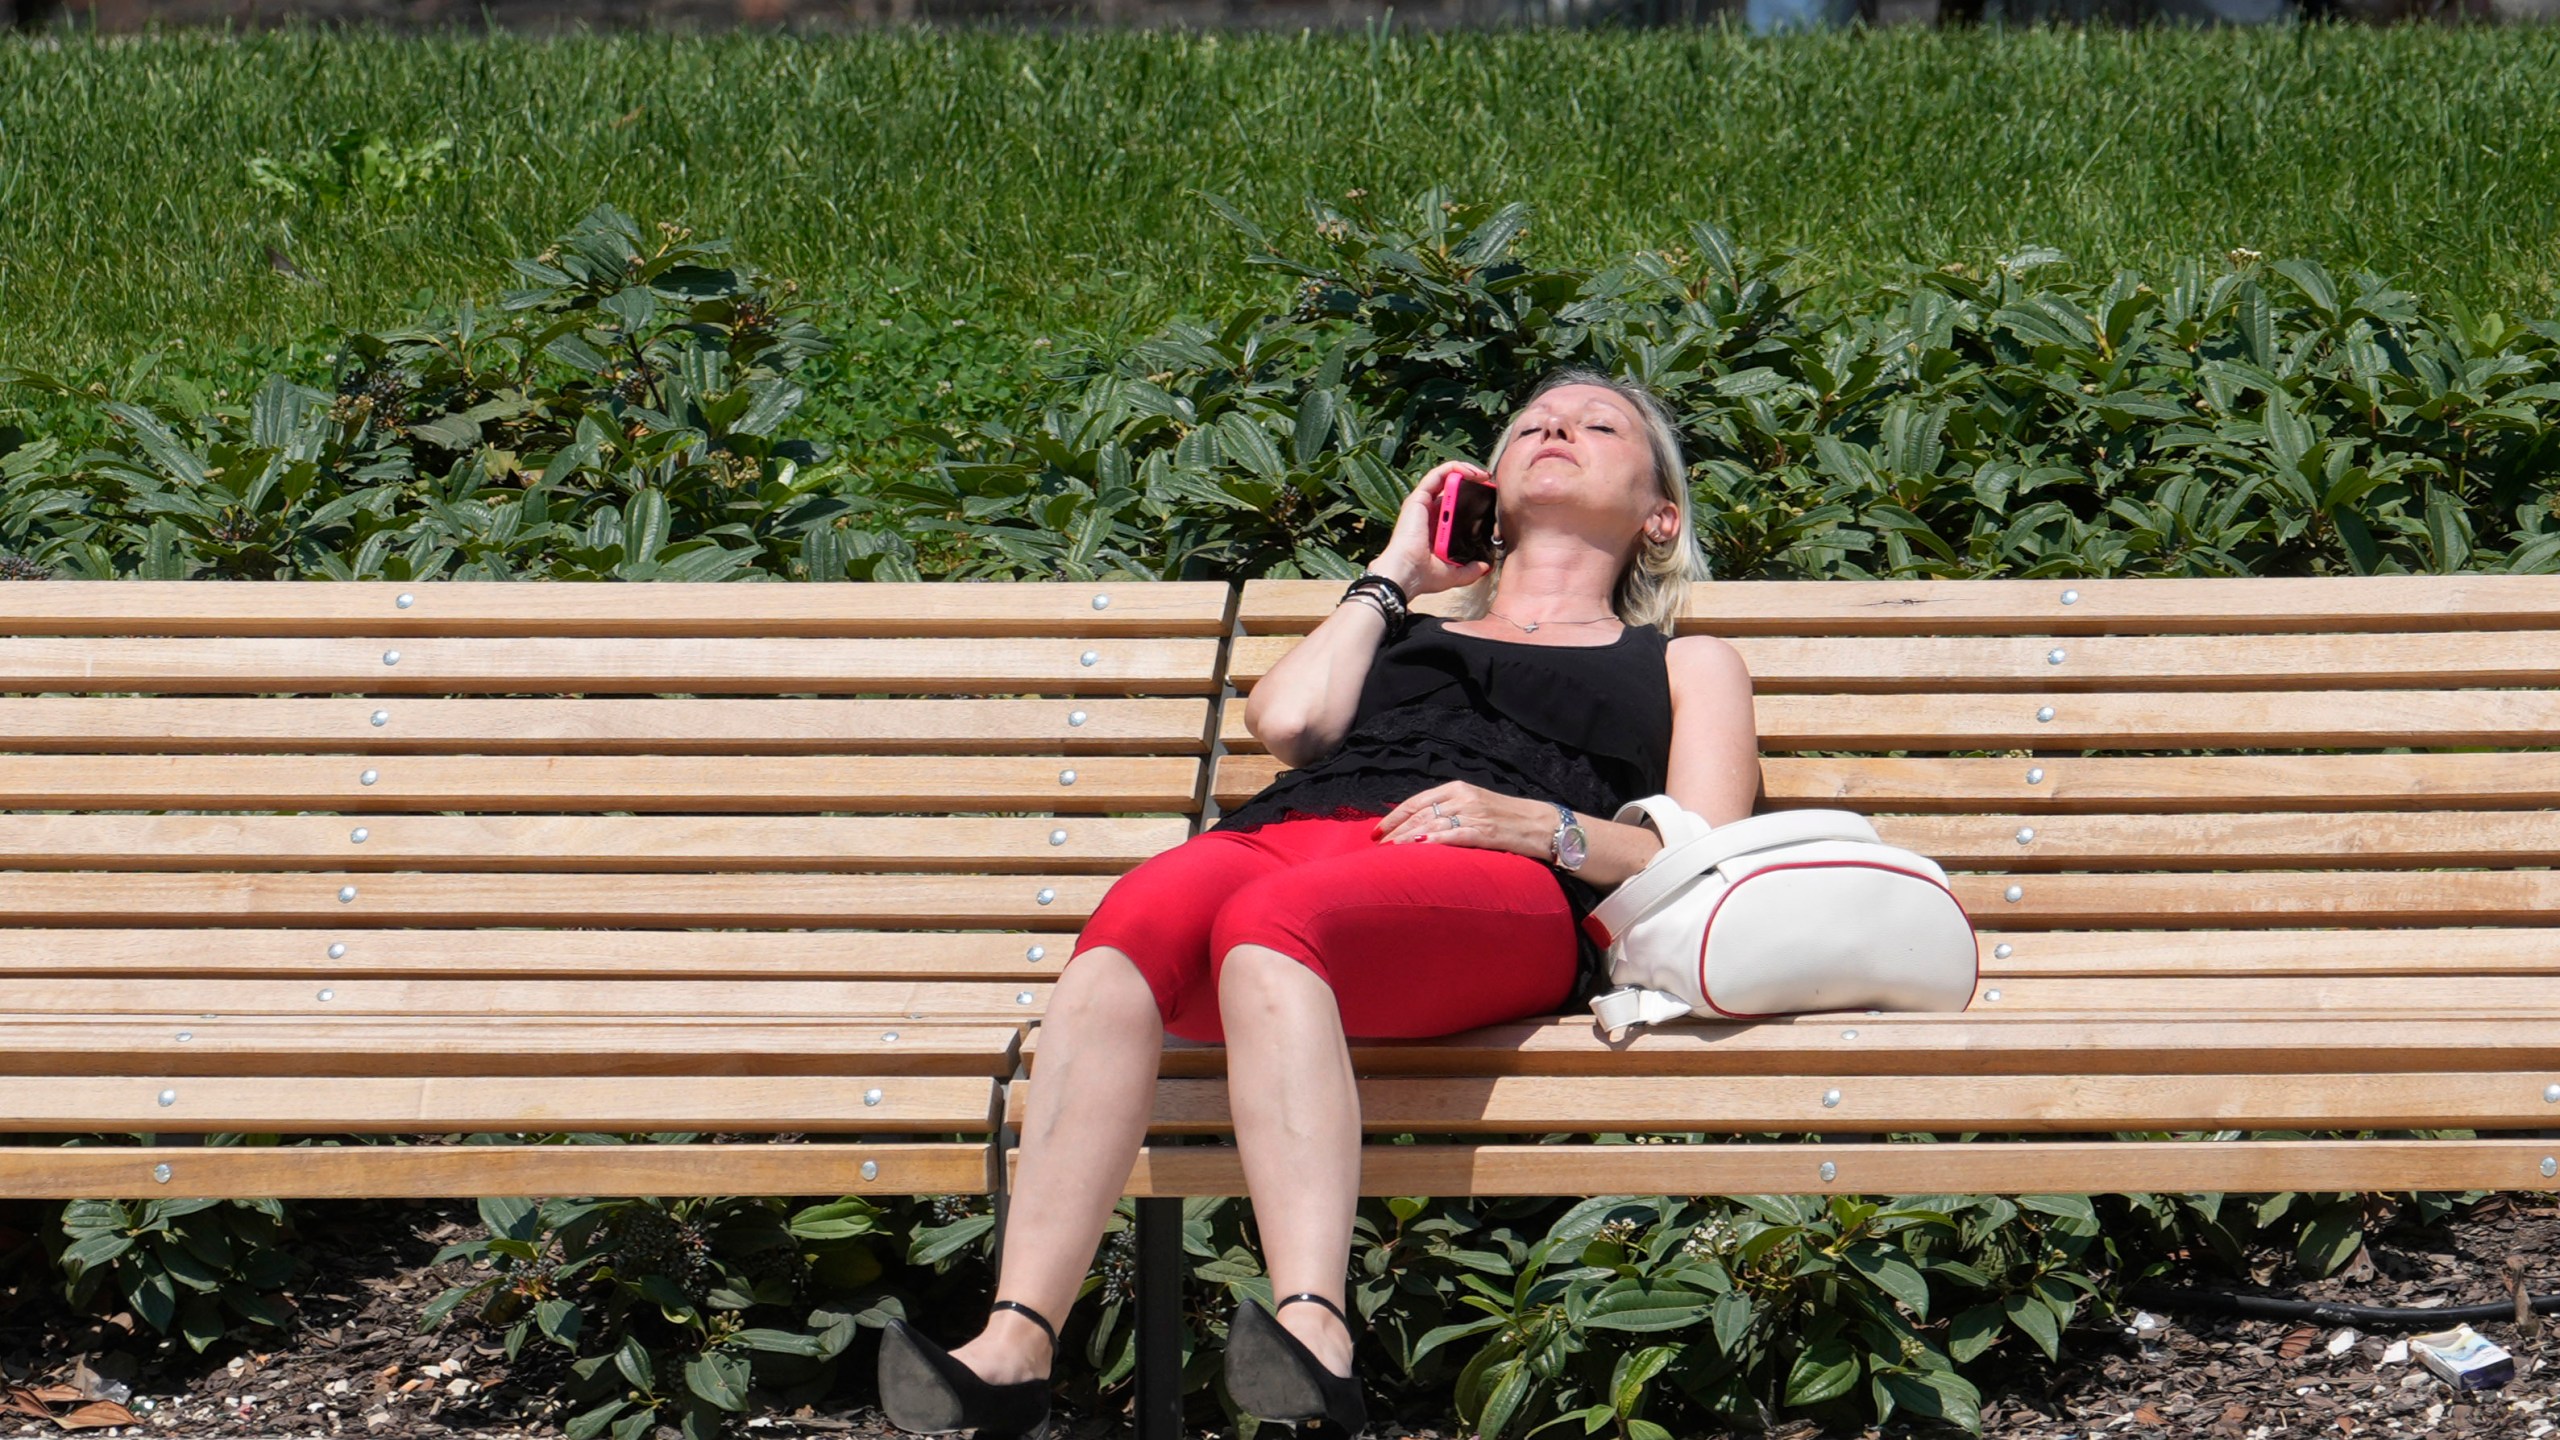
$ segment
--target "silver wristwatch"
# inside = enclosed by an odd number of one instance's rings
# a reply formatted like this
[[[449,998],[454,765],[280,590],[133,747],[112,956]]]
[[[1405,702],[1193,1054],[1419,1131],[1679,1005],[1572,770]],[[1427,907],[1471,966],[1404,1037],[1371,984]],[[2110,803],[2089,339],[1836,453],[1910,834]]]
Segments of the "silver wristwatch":
[[[1577,871],[1587,859],[1587,835],[1571,808],[1556,802],[1560,822],[1551,839],[1551,852],[1555,866],[1568,871]]]

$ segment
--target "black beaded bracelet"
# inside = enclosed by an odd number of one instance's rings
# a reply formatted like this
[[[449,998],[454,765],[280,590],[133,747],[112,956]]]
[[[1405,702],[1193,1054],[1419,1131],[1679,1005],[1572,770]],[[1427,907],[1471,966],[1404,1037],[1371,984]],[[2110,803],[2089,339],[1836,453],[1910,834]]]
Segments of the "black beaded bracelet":
[[[1356,585],[1371,584],[1384,587],[1391,593],[1399,606],[1409,607],[1411,598],[1407,591],[1390,577],[1374,571],[1365,571],[1351,583]]]
[[[1395,613],[1404,613],[1410,610],[1410,598],[1397,583],[1384,576],[1368,573],[1356,578],[1346,589],[1345,596],[1355,593],[1374,594]]]
[[[1387,587],[1393,584],[1382,577],[1365,577],[1352,583],[1346,590],[1339,604],[1357,599],[1365,601],[1378,610],[1386,624],[1389,642],[1401,639],[1410,627],[1410,613]],[[1377,583],[1364,583],[1374,578]]]

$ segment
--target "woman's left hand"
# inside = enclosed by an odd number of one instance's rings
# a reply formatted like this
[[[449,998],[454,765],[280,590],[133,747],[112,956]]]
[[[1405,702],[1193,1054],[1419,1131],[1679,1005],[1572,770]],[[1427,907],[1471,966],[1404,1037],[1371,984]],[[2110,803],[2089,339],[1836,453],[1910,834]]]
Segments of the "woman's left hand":
[[[1447,782],[1422,790],[1380,818],[1372,837],[1380,843],[1420,843],[1451,844],[1510,851],[1549,861],[1553,855],[1552,843],[1559,817],[1555,806],[1546,802],[1499,794],[1465,782]]]

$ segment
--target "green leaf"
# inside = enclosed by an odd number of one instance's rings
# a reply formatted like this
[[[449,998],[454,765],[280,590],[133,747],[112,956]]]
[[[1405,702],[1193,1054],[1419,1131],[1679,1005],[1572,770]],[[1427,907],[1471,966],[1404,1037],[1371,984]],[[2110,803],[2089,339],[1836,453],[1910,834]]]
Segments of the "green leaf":
[[[1756,1316],[1755,1305],[1745,1293],[1737,1288],[1720,1295],[1712,1307],[1712,1333],[1718,1349],[1728,1357],[1737,1356]]]
[[[413,424],[408,428],[412,437],[451,451],[468,451],[478,446],[484,437],[481,427],[477,422],[458,414],[449,414]]]
[[[2059,1360],[2060,1328],[2053,1311],[2039,1298],[2022,1292],[2002,1297],[2002,1309],[2009,1321],[2033,1340],[2049,1359]]]
[[[617,1369],[632,1386],[644,1392],[654,1391],[656,1384],[656,1371],[651,1357],[637,1336],[627,1336],[613,1354]]]
[[[1922,1273],[1897,1251],[1879,1242],[1859,1241],[1847,1247],[1844,1256],[1852,1268],[1920,1317],[1926,1319],[1929,1296],[1927,1282]]]
[[[491,1235],[518,1240],[529,1240],[538,1230],[538,1206],[531,1200],[520,1197],[491,1197],[478,1199],[478,1210],[483,1223]]]
[[[583,1323],[583,1313],[575,1303],[565,1299],[554,1298],[545,1300],[538,1305],[535,1318],[539,1329],[545,1336],[573,1350]]]
[[[712,1351],[693,1357],[685,1366],[687,1386],[694,1394],[724,1410],[743,1411],[749,1379],[749,1366],[743,1358],[723,1351]]]
[[[604,1432],[627,1402],[617,1397],[574,1417],[563,1426],[564,1440],[592,1440]]]
[[[2002,1333],[2005,1310],[2002,1304],[1985,1303],[1969,1307],[1958,1313],[1950,1325],[1948,1336],[1948,1353],[1956,1362],[1969,1362],[1988,1350]]]
[[[1788,1376],[1784,1399],[1788,1405],[1809,1405],[1836,1398],[1854,1388],[1860,1375],[1860,1360],[1855,1350],[1844,1340],[1832,1339],[1810,1346],[1797,1356]]]
[[[858,1196],[809,1207],[793,1215],[788,1224],[789,1232],[798,1238],[816,1241],[840,1240],[878,1232],[879,1206]]]
[[[118,1233],[104,1233],[77,1241],[63,1250],[62,1261],[66,1268],[76,1271],[108,1264],[132,1248],[135,1242],[131,1237]]]
[[[2315,1277],[2327,1277],[2346,1264],[2363,1242],[2362,1209],[2360,1203],[2351,1200],[2326,1206],[2303,1227],[2295,1247],[2296,1265]]]
[[[1313,388],[1301,400],[1291,446],[1296,464],[1303,469],[1312,468],[1332,437],[1335,427],[1336,401],[1334,392],[1327,388]]]
[[[133,1305],[137,1314],[156,1330],[165,1333],[169,1331],[176,1312],[176,1287],[166,1273],[156,1268],[146,1268],[133,1279],[127,1290],[127,1298]]]
[[[672,513],[666,495],[652,486],[635,493],[626,503],[623,514],[624,548],[628,563],[640,563],[654,560],[665,545],[673,524]]]

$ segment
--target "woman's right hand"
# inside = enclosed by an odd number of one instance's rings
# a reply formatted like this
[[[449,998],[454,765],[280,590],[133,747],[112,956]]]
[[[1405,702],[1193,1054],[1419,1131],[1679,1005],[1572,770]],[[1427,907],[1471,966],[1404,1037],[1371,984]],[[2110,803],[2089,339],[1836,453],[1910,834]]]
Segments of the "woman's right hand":
[[[1434,554],[1431,542],[1441,490],[1460,471],[1481,479],[1490,477],[1485,468],[1462,461],[1447,461],[1426,472],[1402,504],[1386,547],[1367,569],[1396,581],[1409,596],[1419,596],[1471,584],[1483,578],[1493,568],[1488,560],[1453,565]]]

